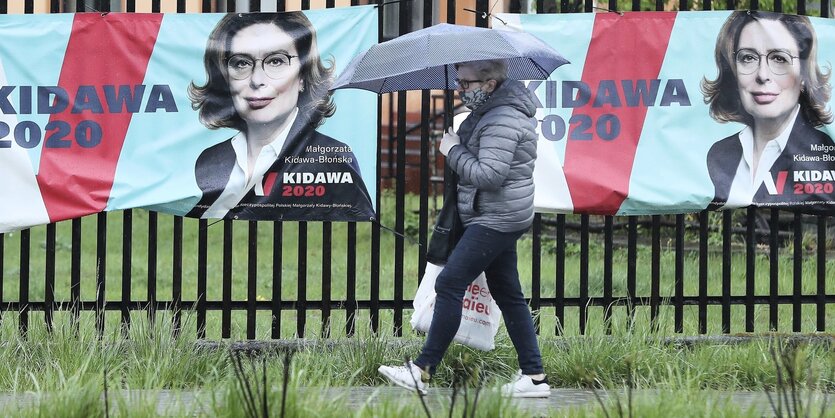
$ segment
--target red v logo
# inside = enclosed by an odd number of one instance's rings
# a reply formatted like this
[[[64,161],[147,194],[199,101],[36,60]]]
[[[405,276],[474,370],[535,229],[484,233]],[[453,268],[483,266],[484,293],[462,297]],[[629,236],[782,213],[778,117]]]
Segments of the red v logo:
[[[777,194],[782,195],[783,193],[784,187],[787,179],[788,171],[780,171],[777,176],[776,187]]]
[[[263,189],[263,196],[269,196],[275,183],[278,173],[276,172],[269,172],[264,176]]]

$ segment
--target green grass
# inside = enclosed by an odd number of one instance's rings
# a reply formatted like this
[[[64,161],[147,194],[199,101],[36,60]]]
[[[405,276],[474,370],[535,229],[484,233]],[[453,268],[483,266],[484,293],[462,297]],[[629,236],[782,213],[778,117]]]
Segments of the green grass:
[[[171,390],[202,394],[205,416],[239,417],[243,400],[230,357],[226,350],[195,349],[196,337],[187,333],[175,339],[169,321],[159,321],[154,325],[138,319],[126,337],[114,332],[97,339],[91,319],[84,319],[76,332],[69,322],[59,322],[51,335],[42,324],[34,324],[26,338],[20,338],[15,327],[4,324],[0,330],[0,392],[33,393],[27,405],[6,405],[18,416],[102,416],[105,377],[107,382],[109,407],[115,416],[154,416],[156,394]],[[728,391],[779,391],[777,365],[770,357],[771,344],[778,344],[780,340],[759,340],[737,345],[703,344],[687,348],[665,343],[662,337],[646,329],[614,327],[612,336],[595,331],[586,336],[540,337],[545,370],[556,387],[595,388],[617,391],[633,385],[637,393],[656,393],[633,399],[634,416],[663,416],[656,411],[662,404],[666,412],[681,411],[680,416],[755,416],[722,399]],[[423,408],[414,396],[380,400],[347,412],[338,399],[326,399],[315,388],[387,385],[376,371],[377,365],[397,363],[417,354],[422,339],[412,336],[401,338],[379,335],[336,340],[336,345],[315,340],[291,356],[285,416],[385,416],[400,417],[423,416]],[[456,344],[452,345],[431,384],[436,387],[452,387],[462,374],[469,376],[470,395],[477,385],[484,388],[475,416],[528,416],[524,409],[499,398],[493,391],[515,371],[515,353],[503,330],[499,333],[496,349],[485,353]],[[814,391],[819,406],[821,392],[835,392],[835,352],[823,345],[801,344],[794,351],[795,379],[802,392]],[[283,353],[278,352],[243,360],[249,382],[261,381],[261,364],[266,368],[267,388],[271,416],[278,416],[285,370]],[[604,416],[616,409],[613,397],[602,405],[591,405],[571,411],[570,416]],[[447,416],[449,404],[430,404],[433,416]],[[141,391],[139,398],[127,399],[124,391]],[[184,313],[185,324],[193,325],[194,313]],[[176,417],[185,407],[176,403],[171,406]],[[463,411],[460,401],[454,416]]]

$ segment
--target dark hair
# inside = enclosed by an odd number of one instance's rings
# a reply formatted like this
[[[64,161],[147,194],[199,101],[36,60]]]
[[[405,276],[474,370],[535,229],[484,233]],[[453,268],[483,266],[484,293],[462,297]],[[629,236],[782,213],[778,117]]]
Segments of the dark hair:
[[[801,111],[813,126],[821,126],[832,122],[833,114],[826,109],[831,93],[831,86],[829,82],[831,68],[827,66],[827,71],[823,73],[817,63],[817,41],[815,32],[808,17],[804,16],[758,11],[736,11],[731,14],[722,27],[717,37],[715,49],[715,59],[719,74],[716,80],[703,79],[701,85],[705,103],[710,105],[710,116],[720,122],[740,122],[750,126],[753,122],[752,118],[742,107],[738,91],[735,59],[735,55],[741,32],[746,25],[757,20],[770,20],[779,22],[785,26],[798,45],[801,68],[800,75],[805,87],[801,91],[799,99]]]
[[[201,123],[211,129],[227,127],[245,131],[246,125],[234,109],[227,80],[226,61],[233,37],[244,28],[261,23],[273,24],[294,39],[301,66],[300,75],[304,83],[304,91],[299,93],[298,106],[300,110],[300,116],[304,115],[314,127],[318,127],[326,118],[332,116],[335,110],[329,89],[333,81],[333,62],[329,59],[329,67],[325,66],[320,57],[316,42],[315,28],[302,12],[289,12],[287,13],[262,13],[228,14],[220,20],[208,38],[203,60],[207,78],[206,84],[201,86],[191,83],[188,89],[188,94],[194,110],[198,110]]]
[[[507,64],[505,60],[499,59],[494,59],[492,60],[486,60],[472,61],[456,63],[455,66],[456,70],[461,66],[466,66],[472,68],[479,76],[483,80],[497,80],[497,86],[504,82],[507,78]]]

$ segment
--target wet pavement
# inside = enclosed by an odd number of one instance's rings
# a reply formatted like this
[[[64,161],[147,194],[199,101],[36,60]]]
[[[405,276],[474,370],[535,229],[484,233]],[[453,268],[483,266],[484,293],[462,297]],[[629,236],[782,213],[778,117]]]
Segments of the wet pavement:
[[[212,416],[213,394],[207,391],[147,390],[123,390],[118,393],[127,404],[146,405],[156,403],[157,414],[161,416]],[[299,389],[303,391],[316,391],[315,395],[323,399],[336,399],[348,409],[357,411],[366,406],[371,406],[388,401],[401,401],[415,395],[401,388],[384,386],[373,387],[359,386],[361,387],[311,388]],[[532,417],[553,417],[564,416],[571,407],[595,406],[600,405],[594,391],[585,389],[552,389],[550,398],[537,399],[512,399],[514,406],[530,411]],[[775,415],[764,392],[710,392],[711,399],[726,396],[743,411],[753,408],[757,416],[770,417]],[[31,393],[2,393],[0,397],[0,407],[5,411],[34,406],[39,399],[38,395]],[[425,399],[430,410],[441,410],[444,406],[449,405],[452,390],[445,388],[430,388]],[[597,395],[605,401],[607,397],[615,396],[625,403],[627,398],[624,393],[597,391]],[[635,390],[632,398],[641,398],[654,395],[652,390]],[[113,399],[110,407],[115,407],[114,403],[119,402]]]

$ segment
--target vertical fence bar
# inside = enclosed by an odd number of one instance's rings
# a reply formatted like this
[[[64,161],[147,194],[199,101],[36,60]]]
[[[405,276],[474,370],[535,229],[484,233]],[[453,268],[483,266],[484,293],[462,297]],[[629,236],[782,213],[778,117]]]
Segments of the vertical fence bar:
[[[369,292],[370,324],[372,333],[376,334],[379,329],[379,297],[380,275],[380,227],[378,223],[374,222],[371,227],[371,258]],[[377,107],[377,127],[376,138],[377,142],[376,179],[377,184],[375,196],[376,219],[380,220],[381,209],[382,181],[382,136],[382,114],[383,110],[382,101],[382,96],[378,94]],[[378,0],[379,7],[377,7],[378,13],[378,42],[385,41],[384,36],[383,24],[385,16],[383,12],[382,0]],[[389,133],[391,138],[391,118],[389,118]],[[394,98],[389,93],[389,105]],[[391,164],[391,153],[389,154],[389,164]],[[391,170],[391,165],[389,165],[389,170]]]
[[[395,241],[393,292],[394,303],[393,322],[393,331],[395,336],[402,336],[404,277],[404,259],[405,243],[402,235],[405,230],[405,203],[406,130],[407,95],[405,91],[397,93],[397,153],[396,164],[395,229],[398,233],[393,237]],[[400,3],[400,34],[408,32],[407,11],[410,3]]]
[[[369,282],[369,315],[371,331],[374,335],[379,331],[379,298],[380,276],[380,225],[375,221],[371,227],[371,261]],[[377,128],[376,137],[377,143],[376,178],[377,184],[375,197],[376,219],[380,219],[381,211],[382,181],[382,126],[383,116],[382,96],[378,94],[377,107]],[[377,0],[378,22],[378,42],[385,41],[383,24],[385,19],[383,0]],[[389,116],[389,139],[393,135],[391,120],[393,119]],[[391,174],[392,156],[390,147],[389,152],[389,174]],[[389,93],[389,107],[393,101],[393,95]]]
[[[657,331],[659,326],[657,318],[659,309],[660,299],[660,268],[661,248],[660,225],[660,215],[653,215],[651,223],[651,278],[650,311],[650,319],[652,331]]]
[[[303,338],[305,334],[306,316],[306,307],[307,299],[306,295],[307,283],[307,254],[306,250],[308,245],[308,237],[307,222],[298,222],[298,268],[297,291],[297,302],[296,306],[297,314],[297,338]]]
[[[321,312],[322,320],[322,325],[321,334],[322,338],[330,338],[331,318],[332,280],[332,222],[322,222],[322,239],[323,243],[322,256],[322,282],[321,286],[322,302]]]
[[[674,332],[679,333],[683,333],[684,329],[683,320],[684,296],[684,242],[685,238],[684,233],[684,215],[678,213],[675,217],[675,268],[674,275],[675,279],[674,292]]]
[[[556,248],[555,261],[556,265],[555,272],[555,305],[556,303],[555,313],[557,321],[555,332],[557,336],[563,335],[565,320],[565,256],[566,248],[565,243],[566,215],[562,214],[558,214],[556,218]]]
[[[395,98],[399,98],[401,92],[394,92],[389,93],[388,108],[387,110],[389,117],[387,144],[388,148],[387,153],[387,164],[388,172],[387,177],[391,178],[396,176],[395,159],[396,154],[395,151],[395,143],[396,139],[395,130],[395,124],[391,122],[394,118]],[[381,6],[380,9],[384,9],[385,6]],[[384,35],[381,31],[381,37]]]
[[[613,288],[613,260],[614,256],[613,241],[613,228],[614,218],[611,216],[606,216],[604,222],[604,230],[603,285],[604,324],[606,334],[611,334],[612,330],[611,318],[612,314]]]
[[[407,103],[407,92],[398,92],[397,115],[397,148],[395,230],[400,234],[405,233],[406,157]],[[405,242],[402,236],[396,235],[395,240],[394,299],[394,312],[393,317],[394,335],[402,336],[404,299],[404,260]],[[412,2],[401,2],[399,6],[398,33],[402,35],[411,32],[411,16]]]
[[[20,335],[25,337],[28,331],[29,319],[29,313],[30,309],[29,304],[30,270],[30,253],[31,233],[31,229],[25,229],[20,232],[20,249],[19,253],[20,257],[19,263],[20,273],[19,300],[19,329]]]
[[[223,235],[222,288],[221,317],[221,338],[226,339],[231,337],[231,320],[232,288],[233,238],[233,222],[229,219],[223,219],[223,224],[224,228]]]
[[[157,291],[156,287],[157,281],[157,267],[158,245],[158,212],[148,212],[148,261],[147,286],[148,314],[149,322],[152,326],[155,325],[157,304]]]
[[[70,278],[71,282],[70,286],[71,302],[71,314],[73,322],[73,327],[76,333],[78,332],[79,321],[80,317],[80,304],[81,306],[80,291],[81,263],[82,243],[81,218],[76,218],[71,220],[71,269]]]
[[[105,321],[106,279],[107,237],[107,214],[104,212],[100,212],[96,215],[97,221],[96,268],[96,294],[95,315],[96,331],[99,338],[103,337]]]
[[[817,259],[816,261],[817,267],[816,271],[817,275],[816,309],[817,320],[816,323],[816,330],[820,332],[825,331],[826,313],[826,271],[827,253],[826,248],[827,242],[826,231],[828,216],[819,216],[817,223]]]
[[[749,206],[746,212],[746,283],[745,306],[745,328],[746,332],[754,332],[755,323],[755,272],[756,250],[756,219],[757,211],[755,207]]]
[[[257,296],[258,242],[258,221],[248,221],[248,237],[247,248],[248,252],[247,275],[246,331],[246,338],[251,340],[256,338],[256,306]]]
[[[201,218],[198,223],[197,274],[197,289],[196,324],[197,338],[202,339],[206,339],[207,293],[208,247],[208,220]]]
[[[475,4],[476,14],[475,26],[484,28],[488,27],[487,17],[489,13],[489,5],[490,5],[488,0],[476,0]]]
[[[634,326],[635,314],[635,306],[638,301],[636,294],[637,288],[637,252],[638,220],[638,216],[630,216],[628,220],[627,245],[627,281],[626,285],[627,293],[627,305],[628,327],[630,330]]]
[[[126,336],[129,330],[131,321],[130,314],[132,274],[132,234],[133,214],[131,209],[123,210],[122,237],[122,259],[121,310],[121,327]]]
[[[272,291],[271,338],[276,339],[280,338],[281,334],[281,322],[282,314],[281,310],[282,294],[282,284],[283,246],[282,242],[283,230],[283,223],[276,221],[273,225],[272,280]]]
[[[46,329],[51,335],[53,328],[53,315],[55,299],[55,223],[46,224],[46,251],[44,263],[44,322],[46,325]],[[0,250],[0,287],[3,286],[2,274],[3,266],[2,258],[4,253]],[[2,245],[4,235],[0,234],[0,245]],[[2,296],[0,296],[0,311],[2,311]]]
[[[541,246],[542,222],[540,213],[535,213],[532,228],[531,271],[531,293],[530,306],[533,314],[535,331],[539,335],[541,325],[539,317],[541,306]]]
[[[581,233],[580,264],[580,277],[579,283],[580,287],[579,310],[579,330],[581,335],[585,335],[587,316],[589,280],[589,215],[582,214],[581,217]]]
[[[428,202],[431,176],[430,167],[430,156],[436,151],[430,147],[430,116],[431,107],[430,102],[432,93],[428,90],[422,90],[421,95],[421,120],[426,122],[421,124],[420,132],[421,136],[420,155],[420,169],[419,234],[418,238],[420,246],[418,260],[418,281],[419,283],[425,272],[426,258],[426,251],[429,236],[428,231],[430,227]],[[422,28],[431,27],[433,23],[434,1],[423,1],[423,17]]]
[[[345,308],[346,312],[346,318],[345,331],[347,336],[353,336],[356,328],[356,307],[357,309],[356,297],[357,269],[356,271],[357,261],[357,249],[356,245],[357,237],[357,224],[354,222],[349,222],[347,228],[348,238],[346,260],[346,304]]]
[[[430,137],[429,129],[430,111],[430,91],[426,90],[422,90],[421,97],[421,120],[425,122],[420,125],[420,133],[421,137],[420,146],[420,166],[419,170],[420,174],[419,195],[419,232],[418,241],[420,246],[418,258],[418,284],[425,273],[426,257],[426,251],[428,240],[429,213],[428,201],[431,176],[429,160],[430,152],[434,151],[429,145]],[[425,4],[430,4],[433,2],[425,2]],[[424,16],[426,16],[426,10],[424,10]],[[424,27],[427,27],[425,20]]]
[[[707,312],[709,255],[709,216],[708,211],[703,211],[699,213],[699,243],[698,278],[699,282],[698,289],[698,334],[707,334]]]
[[[722,332],[727,334],[731,332],[731,328],[730,324],[731,318],[731,284],[732,262],[732,211],[723,211],[722,216],[722,308],[721,320],[722,324]]]
[[[323,274],[322,279],[323,283],[322,290],[322,315],[323,323],[322,334],[323,338],[330,338],[331,334],[331,309],[332,291],[331,287],[332,279],[332,268],[331,264],[332,254],[332,226],[330,221],[323,224],[323,242],[327,242],[323,249]],[[326,0],[326,8],[334,8],[336,5],[334,0]]]
[[[726,0],[726,10],[734,10],[736,7],[736,0]]]
[[[793,279],[792,306],[792,328],[793,332],[801,332],[802,324],[802,289],[803,246],[803,229],[802,216],[799,212],[795,212],[793,219],[793,234],[794,238],[793,245],[793,269],[792,273]],[[826,246],[824,241],[823,248]]]
[[[46,224],[46,242],[44,288],[44,317],[46,328],[50,334],[53,330],[53,307],[55,299],[55,285],[56,263],[56,227],[55,223]],[[2,270],[2,264],[0,261],[0,270]],[[2,237],[0,234],[0,242],[2,242]],[[0,252],[0,258],[2,258],[2,252]],[[2,280],[0,280],[0,286],[2,286]],[[0,306],[3,301],[0,298]]]
[[[777,331],[779,324],[779,250],[780,243],[779,238],[779,210],[773,208],[770,210],[769,245],[769,280],[770,284],[769,289],[769,327],[770,331]],[[796,247],[797,250],[802,247]],[[799,262],[796,258],[794,261]],[[799,235],[801,237],[802,231]]]
[[[371,227],[371,270],[369,295],[370,299],[369,307],[370,323],[372,333],[376,334],[378,332],[380,323],[379,314],[379,304],[380,296],[379,292],[380,286],[380,249],[381,245],[380,238],[380,226],[375,222]],[[380,192],[378,183],[377,211],[379,215]]]
[[[173,329],[174,335],[180,334],[182,319],[182,287],[183,265],[183,216],[173,216],[172,259],[172,289]]]

